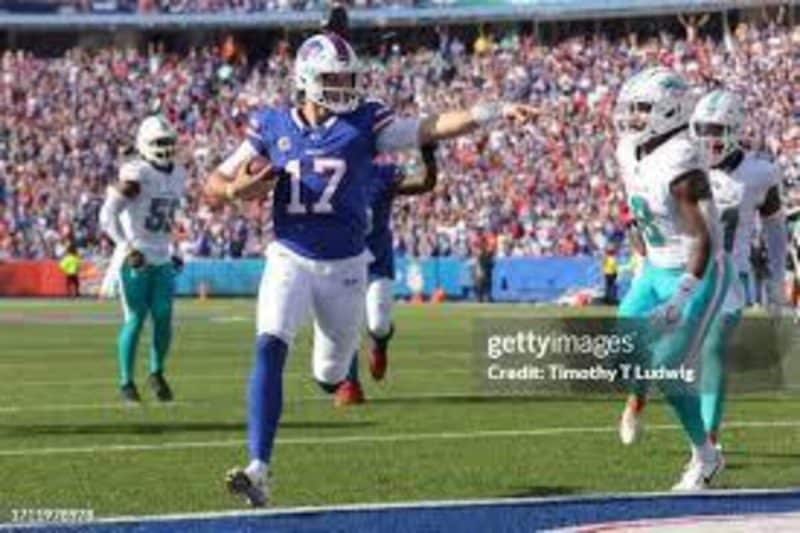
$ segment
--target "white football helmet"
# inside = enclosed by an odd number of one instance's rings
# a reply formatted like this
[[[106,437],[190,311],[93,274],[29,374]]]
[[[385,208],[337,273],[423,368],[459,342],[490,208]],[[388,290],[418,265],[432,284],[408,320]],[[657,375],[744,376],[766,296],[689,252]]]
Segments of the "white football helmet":
[[[615,125],[620,135],[631,137],[636,147],[651,139],[687,124],[689,119],[692,107],[688,83],[677,73],[664,67],[651,67],[636,74],[624,83],[618,96],[614,114]]]
[[[690,122],[690,135],[697,140],[708,163],[712,167],[718,165],[732,153],[741,148],[741,138],[745,117],[745,109],[742,99],[735,93],[723,90],[715,90],[701,98],[694,109]]]
[[[359,61],[354,51],[348,42],[335,34],[319,34],[309,38],[303,43],[298,51],[295,63],[295,86],[298,91],[302,91],[303,97],[337,114],[352,112],[358,107],[360,96],[358,89]]]
[[[166,118],[161,115],[154,115],[146,118],[139,127],[136,139],[136,148],[140,155],[147,161],[160,167],[168,167],[173,163],[176,151],[177,136],[176,132]]]

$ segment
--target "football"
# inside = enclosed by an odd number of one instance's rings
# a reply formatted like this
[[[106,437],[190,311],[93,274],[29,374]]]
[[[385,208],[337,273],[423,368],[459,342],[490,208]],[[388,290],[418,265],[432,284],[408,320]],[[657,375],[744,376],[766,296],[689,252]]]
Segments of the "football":
[[[261,172],[266,168],[271,166],[270,160],[260,155],[256,155],[251,159],[247,162],[246,172],[251,176],[256,175]]]

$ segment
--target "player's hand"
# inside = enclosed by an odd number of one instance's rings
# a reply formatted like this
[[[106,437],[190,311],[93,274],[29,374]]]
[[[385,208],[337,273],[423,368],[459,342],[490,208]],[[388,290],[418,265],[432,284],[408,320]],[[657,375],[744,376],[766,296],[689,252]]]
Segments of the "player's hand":
[[[176,273],[180,273],[183,269],[184,265],[184,262],[182,258],[178,256],[172,256],[171,259],[172,264],[173,268]]]
[[[658,331],[663,332],[667,332],[673,330],[681,320],[683,307],[675,302],[670,301],[657,308],[651,315],[650,318],[651,326]]]
[[[143,253],[138,250],[134,249],[127,254],[126,261],[129,266],[134,269],[138,269],[143,268],[146,264],[146,259]]]
[[[540,114],[539,108],[527,104],[511,103],[503,105],[502,114],[505,119],[521,125],[535,120]]]
[[[260,158],[256,166],[252,160],[241,165],[233,181],[229,186],[229,197],[249,201],[247,200],[264,199],[274,186],[278,173],[275,168],[265,158]]]

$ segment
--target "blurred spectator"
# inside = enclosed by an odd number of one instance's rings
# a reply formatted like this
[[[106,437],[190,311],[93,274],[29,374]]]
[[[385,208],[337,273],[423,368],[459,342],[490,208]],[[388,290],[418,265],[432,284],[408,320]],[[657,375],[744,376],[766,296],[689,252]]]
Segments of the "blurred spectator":
[[[66,253],[59,263],[60,268],[65,275],[66,279],[67,295],[73,298],[80,298],[80,287],[79,274],[82,262],[76,246],[74,244],[70,244],[67,249]]]
[[[605,305],[615,305],[617,302],[617,280],[619,271],[619,267],[614,246],[609,246],[606,250],[602,265],[605,282],[604,301]]]

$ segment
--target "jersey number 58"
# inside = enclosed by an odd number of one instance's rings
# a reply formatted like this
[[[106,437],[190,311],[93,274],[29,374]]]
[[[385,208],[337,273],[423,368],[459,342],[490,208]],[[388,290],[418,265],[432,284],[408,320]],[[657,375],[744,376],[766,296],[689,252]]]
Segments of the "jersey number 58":
[[[290,176],[290,200],[286,210],[291,214],[329,214],[333,212],[332,198],[347,170],[346,161],[341,159],[327,158],[314,158],[313,163],[313,172],[327,177],[327,183],[318,200],[308,205],[303,202],[301,196],[301,168],[300,161],[295,159],[288,162],[285,167]]]
[[[149,212],[144,222],[145,228],[149,231],[155,233],[170,233],[174,221],[175,215],[178,205],[178,201],[173,199],[161,198],[153,198],[150,203]]]

